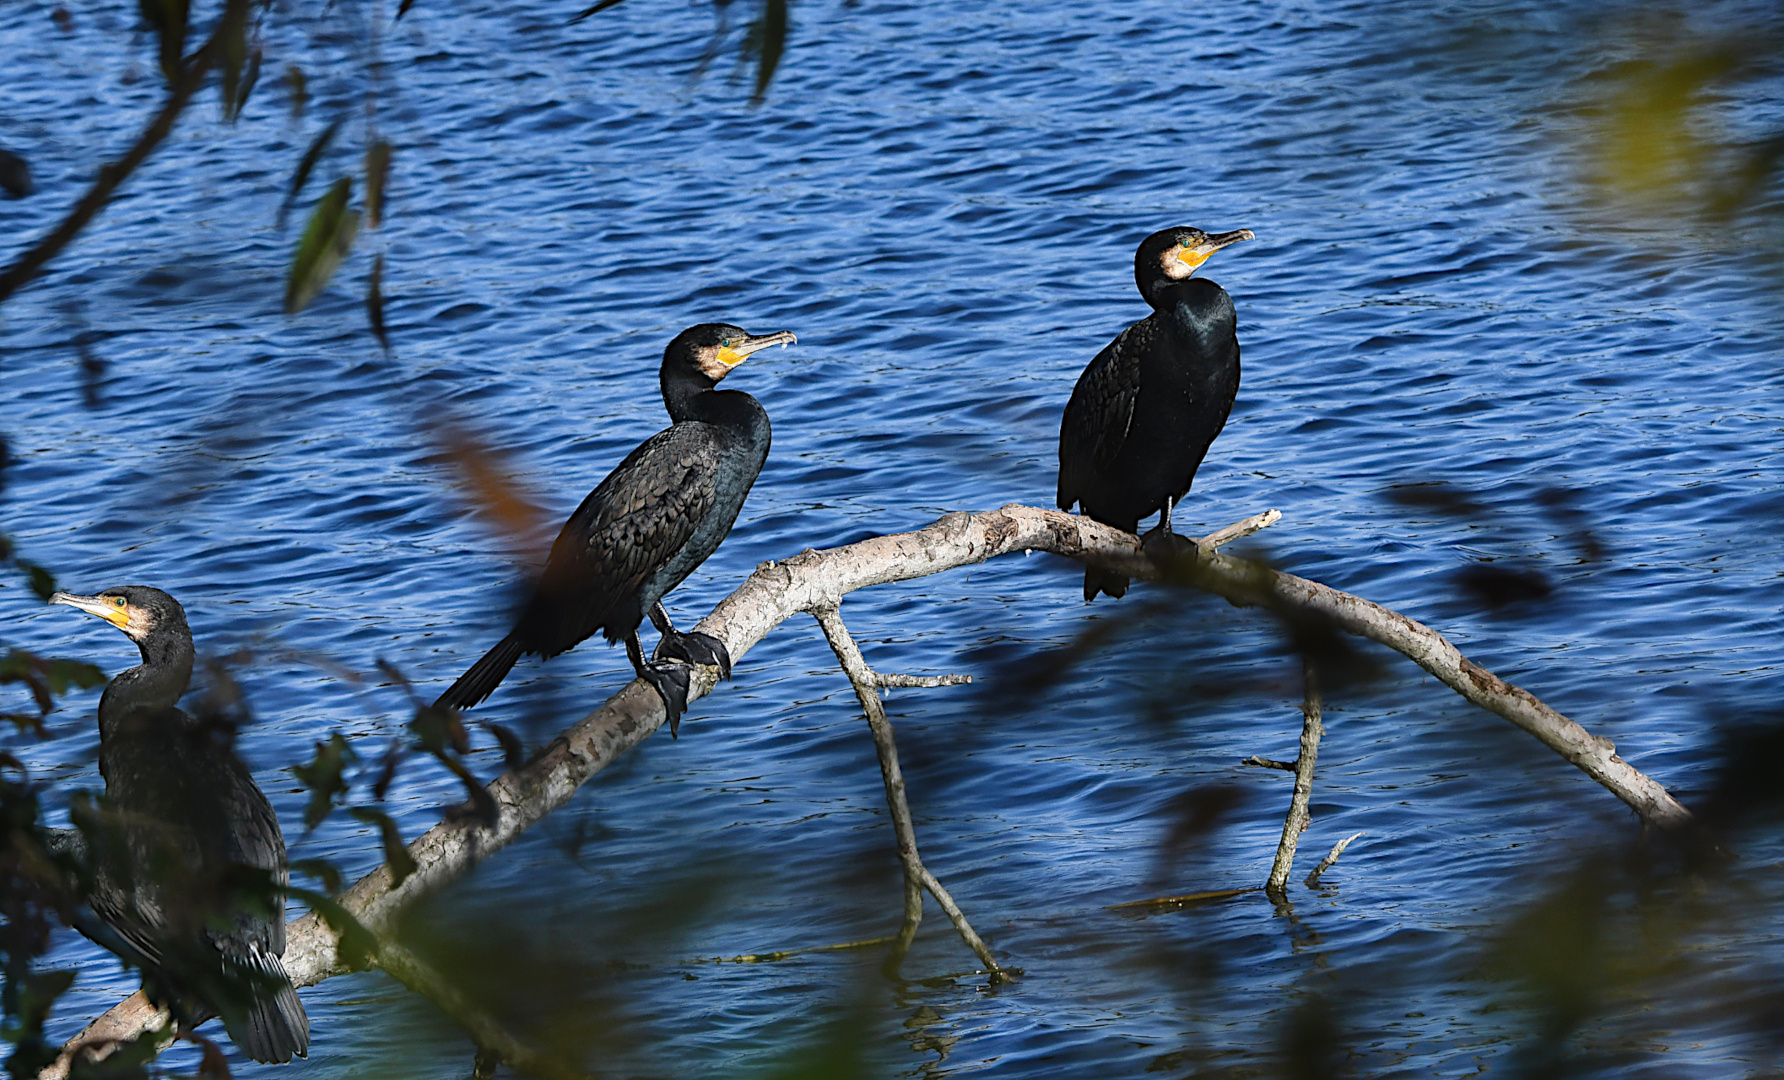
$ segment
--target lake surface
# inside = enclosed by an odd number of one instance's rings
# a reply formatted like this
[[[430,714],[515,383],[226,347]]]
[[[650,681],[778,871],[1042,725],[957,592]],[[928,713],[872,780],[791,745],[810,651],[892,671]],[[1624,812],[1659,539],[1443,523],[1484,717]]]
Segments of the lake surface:
[[[0,528],[73,591],[154,583],[182,600],[204,652],[253,654],[239,670],[256,718],[241,741],[295,849],[360,874],[378,862],[376,835],[340,813],[307,837],[289,764],[338,730],[374,765],[409,717],[407,698],[373,667],[388,659],[432,697],[503,633],[516,568],[509,545],[462,498],[441,434],[452,423],[490,442],[554,523],[663,418],[655,371],[668,338],[701,320],[800,335],[732,376],[774,416],[775,448],[728,543],[669,600],[685,626],[770,559],[924,525],[947,511],[1052,502],[1058,417],[1080,368],[1143,308],[1130,275],[1137,240],[1173,223],[1257,233],[1206,266],[1237,303],[1245,369],[1239,401],[1177,521],[1200,533],[1273,506],[1283,522],[1238,548],[1427,621],[1475,660],[1574,717],[1688,802],[1713,784],[1724,730],[1777,715],[1784,581],[1784,392],[1774,234],[1759,224],[1645,220],[1586,207],[1576,106],[1608,13],[1512,2],[1440,13],[1412,4],[799,3],[782,68],[759,109],[735,38],[698,74],[714,25],[708,8],[635,1],[566,27],[577,6],[421,4],[385,34],[377,129],[395,145],[388,215],[306,313],[280,315],[285,270],[310,202],[363,151],[366,6],[274,12],[261,84],[233,128],[208,94],[82,238],[0,312],[1,431],[13,447]],[[1193,594],[1082,603],[1077,566],[1037,555],[851,595],[843,614],[882,671],[974,673],[975,685],[891,697],[922,853],[1020,982],[990,988],[933,902],[900,984],[880,978],[875,948],[717,966],[702,959],[859,941],[895,931],[902,895],[874,752],[851,691],[809,619],[776,630],[670,739],[653,737],[423,916],[414,932],[526,1034],[604,1076],[764,1076],[801,1060],[821,1075],[943,1076],[1274,1075],[1316,1000],[1325,1003],[1341,1074],[1422,1077],[1522,1070],[1541,1014],[1490,963],[1496,933],[1584,860],[1636,842],[1636,818],[1582,773],[1385,650],[1361,649],[1375,676],[1331,691],[1312,813],[1287,906],[1257,894],[1140,915],[1110,905],[1263,881],[1291,783],[1237,761],[1295,755],[1300,665],[1270,617]],[[1781,845],[1761,830],[1716,887],[1741,903],[1661,947],[1665,983],[1630,981],[1585,1015],[1565,1052],[1575,1075],[1726,1077],[1768,1072],[1779,1049],[1743,1008],[1778,987]],[[64,33],[45,2],[8,5],[0,142],[31,160],[38,193],[0,206],[5,257],[51,226],[158,102],[151,43],[112,7],[74,4]],[[304,991],[316,1034],[310,1062],[279,1075],[437,1077],[470,1072],[471,1043],[427,1003],[373,972]],[[546,665],[527,660],[478,713],[542,743],[631,678],[621,651],[588,644]],[[7,643],[123,668],[136,661],[127,641],[10,583],[0,594]],[[71,695],[28,761],[56,794],[95,786],[94,693]],[[136,982],[72,933],[55,957],[81,971],[55,1029],[68,1035]],[[412,761],[388,805],[409,837],[437,820],[455,782]],[[1456,577],[1479,564],[1539,573],[1553,592],[1494,609]],[[336,114],[348,120],[282,232],[275,223],[297,159]],[[374,251],[385,253],[391,355],[364,330],[363,287]],[[1784,128],[1778,80],[1746,85],[1737,123]],[[1336,839],[1364,832],[1317,890],[1298,881]],[[291,121],[286,62],[310,73],[309,111]],[[1181,827],[1193,807],[1226,806],[1209,829]],[[83,386],[82,348],[104,368]]]

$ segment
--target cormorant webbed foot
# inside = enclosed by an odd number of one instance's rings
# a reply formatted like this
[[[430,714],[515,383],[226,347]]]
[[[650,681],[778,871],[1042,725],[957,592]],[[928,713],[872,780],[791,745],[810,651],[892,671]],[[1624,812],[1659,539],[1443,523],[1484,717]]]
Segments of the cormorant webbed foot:
[[[649,617],[661,636],[652,656],[653,663],[669,659],[678,659],[691,664],[718,667],[720,679],[730,679],[732,670],[732,663],[726,644],[713,636],[697,631],[685,633],[677,632],[659,600],[651,609]]]
[[[678,659],[687,663],[717,667],[721,679],[730,679],[732,665],[728,650],[724,643],[715,637],[701,632],[664,634],[652,655],[653,662],[669,659]]]
[[[691,683],[692,667],[678,659],[644,661],[641,646],[635,631],[626,640],[627,655],[633,665],[636,675],[654,688],[663,702],[672,739],[678,739],[679,722],[687,706]]]
[[[1199,547],[1193,540],[1169,531],[1162,525],[1151,530],[1141,537],[1142,551],[1150,561],[1159,567],[1166,581],[1181,581],[1194,569],[1199,557]]]

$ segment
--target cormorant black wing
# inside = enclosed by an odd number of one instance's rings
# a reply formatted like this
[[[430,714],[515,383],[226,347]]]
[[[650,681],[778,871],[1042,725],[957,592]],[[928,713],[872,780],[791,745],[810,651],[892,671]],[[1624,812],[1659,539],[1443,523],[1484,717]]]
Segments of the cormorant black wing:
[[[1128,436],[1140,388],[1141,356],[1151,345],[1158,330],[1151,317],[1126,328],[1086,366],[1072,393],[1062,418],[1057,506],[1065,510],[1078,501],[1095,481],[1095,473],[1111,470]]]
[[[716,462],[723,450],[717,428],[703,422],[683,422],[657,433],[630,453],[579,506],[555,541],[536,594],[521,622],[521,632],[529,647],[547,657],[566,650],[605,626],[621,604],[686,545],[718,501]],[[626,631],[607,635],[615,640]]]

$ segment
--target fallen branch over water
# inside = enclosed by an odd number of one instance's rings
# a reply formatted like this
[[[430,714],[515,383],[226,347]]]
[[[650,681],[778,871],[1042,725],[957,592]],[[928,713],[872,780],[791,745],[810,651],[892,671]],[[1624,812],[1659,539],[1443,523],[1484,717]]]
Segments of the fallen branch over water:
[[[1133,578],[1158,579],[1160,570],[1141,554],[1135,537],[1082,516],[1011,504],[994,512],[948,514],[926,528],[763,564],[695,629],[721,638],[736,661],[790,616],[834,609],[846,594],[871,586],[923,577],[1019,551],[1043,551],[1116,570]],[[1185,582],[1239,604],[1322,621],[1330,626],[1380,643],[1405,655],[1470,701],[1527,731],[1622,799],[1648,824],[1665,829],[1682,829],[1693,818],[1662,786],[1620,759],[1611,741],[1591,734],[1526,691],[1505,682],[1466,658],[1434,629],[1370,601],[1215,550],[1222,544],[1265,527],[1281,517],[1272,509],[1198,541],[1199,557]],[[656,730],[664,720],[660,697],[643,681],[634,681],[546,747],[530,764],[489,784],[498,811],[493,826],[462,819],[438,824],[408,846],[417,868],[398,886],[385,866],[378,868],[340,896],[341,906],[381,938],[389,940],[398,912],[455,881],[569,800],[581,785]],[[303,987],[349,970],[338,953],[339,936],[313,912],[291,922],[285,964],[295,984]],[[133,1031],[127,1001],[87,1029],[121,1039],[151,1027],[154,1012],[145,1008]],[[716,670],[698,668],[691,682],[690,702],[712,691]]]

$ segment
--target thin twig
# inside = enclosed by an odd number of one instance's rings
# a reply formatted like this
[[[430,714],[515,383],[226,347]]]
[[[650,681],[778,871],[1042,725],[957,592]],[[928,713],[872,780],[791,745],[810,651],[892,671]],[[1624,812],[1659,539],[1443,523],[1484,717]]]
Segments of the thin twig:
[[[947,674],[935,676],[914,676],[873,672],[874,685],[881,688],[928,688],[971,684],[973,680],[971,675],[961,674]]]
[[[817,946],[802,947],[759,954],[745,954],[729,957],[695,958],[689,963],[711,963],[715,964],[732,963],[754,963],[777,962],[798,955],[821,952],[846,951],[897,942],[897,935],[890,935],[865,940]]]
[[[1310,888],[1315,887],[1321,875],[1335,864],[1346,849],[1352,842],[1366,833],[1358,832],[1338,841],[1327,856],[1323,858],[1313,871],[1309,873],[1304,883]]]
[[[1174,896],[1133,901],[1109,905],[1108,910],[1163,907],[1225,899],[1260,891],[1263,886],[1250,886],[1239,888],[1207,891]]]
[[[1304,722],[1300,740],[1299,754],[1293,768],[1295,778],[1290,808],[1285,820],[1273,866],[1266,885],[1266,891],[1278,896],[1285,890],[1300,835],[1310,824],[1309,807],[1312,779],[1323,729],[1320,692],[1314,662],[1304,658],[1303,665],[1305,699],[1303,707]]]
[[[1296,769],[1295,763],[1261,757],[1253,755],[1241,760],[1240,764],[1246,766],[1292,772]]]
[[[857,694],[872,732],[897,839],[899,856],[907,881],[904,920],[887,967],[896,970],[921,918],[921,897],[908,886],[911,881],[919,884],[933,896],[985,968],[997,973],[999,968],[988,947],[976,933],[947,890],[922,863],[918,851],[892,728],[878,696],[879,677],[870,669],[834,605],[822,605],[811,610]]]
[[[1222,528],[1201,538],[1197,542],[1199,547],[1208,552],[1217,551],[1221,546],[1253,534],[1278,522],[1281,518],[1281,512],[1275,509],[1270,509]]]

